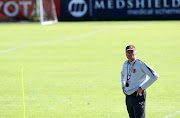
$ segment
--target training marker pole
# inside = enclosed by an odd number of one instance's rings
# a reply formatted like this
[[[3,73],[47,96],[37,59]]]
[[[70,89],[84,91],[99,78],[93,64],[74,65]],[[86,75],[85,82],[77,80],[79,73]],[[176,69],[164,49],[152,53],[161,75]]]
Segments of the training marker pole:
[[[23,118],[25,118],[25,106],[24,97],[24,93],[23,80],[23,68],[24,67],[20,66],[21,74],[21,80],[22,92],[22,96],[23,110]]]

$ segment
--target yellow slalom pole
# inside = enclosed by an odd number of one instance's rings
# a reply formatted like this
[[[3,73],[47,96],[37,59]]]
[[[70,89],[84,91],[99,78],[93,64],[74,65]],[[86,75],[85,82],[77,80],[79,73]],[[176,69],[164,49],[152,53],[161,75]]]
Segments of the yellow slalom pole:
[[[24,95],[24,91],[23,78],[23,68],[24,67],[20,66],[21,74],[21,82],[22,92],[22,96],[23,110],[23,118],[25,118],[25,106]]]

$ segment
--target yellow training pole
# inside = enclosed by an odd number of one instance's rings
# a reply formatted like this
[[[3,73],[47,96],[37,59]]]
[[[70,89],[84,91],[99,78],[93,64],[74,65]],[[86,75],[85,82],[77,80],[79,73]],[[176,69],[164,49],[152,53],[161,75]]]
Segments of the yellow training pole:
[[[23,110],[23,118],[25,118],[25,106],[24,97],[24,93],[23,80],[23,68],[24,67],[20,66],[21,74],[21,80],[22,92],[22,96]]]

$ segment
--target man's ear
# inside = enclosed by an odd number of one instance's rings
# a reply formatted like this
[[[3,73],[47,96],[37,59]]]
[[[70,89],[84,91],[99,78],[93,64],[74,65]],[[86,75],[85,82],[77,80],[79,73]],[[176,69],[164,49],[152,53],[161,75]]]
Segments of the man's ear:
[[[137,55],[137,51],[135,51],[135,55]]]

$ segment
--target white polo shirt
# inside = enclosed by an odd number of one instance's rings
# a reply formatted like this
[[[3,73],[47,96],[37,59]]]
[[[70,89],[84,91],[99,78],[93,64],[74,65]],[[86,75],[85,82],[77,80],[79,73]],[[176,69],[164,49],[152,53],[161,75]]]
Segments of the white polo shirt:
[[[145,63],[139,60],[140,59],[136,59],[129,64],[129,61],[128,60],[124,62],[123,67],[121,74],[121,77],[122,87],[124,87],[126,88],[124,90],[127,95],[131,95],[132,94],[139,89],[140,86],[143,90],[147,88],[159,78],[159,77],[156,72]],[[129,84],[129,87],[126,87],[125,86],[126,82],[130,83]],[[148,80],[148,76],[150,77]],[[130,75],[132,76],[129,76]]]

